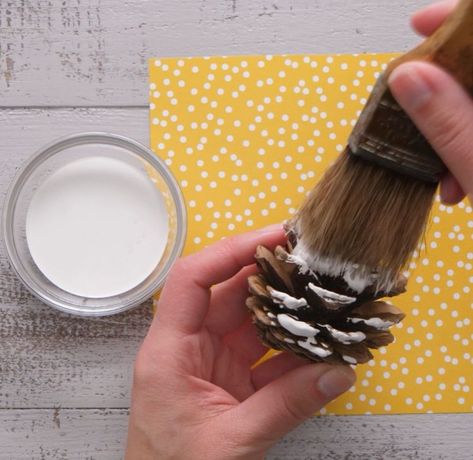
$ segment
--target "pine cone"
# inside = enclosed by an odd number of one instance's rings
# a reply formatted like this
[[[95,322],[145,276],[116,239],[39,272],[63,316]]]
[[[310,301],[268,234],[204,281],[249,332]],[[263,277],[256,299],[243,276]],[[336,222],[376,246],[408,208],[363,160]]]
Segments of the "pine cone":
[[[351,282],[346,276],[333,276],[315,271],[299,256],[292,253],[297,244],[297,237],[293,230],[288,230],[288,242],[286,248],[278,246],[274,253],[261,246],[257,248],[256,261],[262,272],[249,278],[249,288],[251,295],[247,300],[247,305],[250,310],[262,341],[269,347],[279,350],[290,351],[311,361],[344,364],[352,364],[365,363],[373,357],[369,349],[375,349],[389,344],[395,339],[388,328],[402,320],[405,316],[397,307],[377,299],[384,297],[397,295],[405,291],[406,279],[401,275],[389,290],[378,291],[376,285],[376,274],[373,274],[370,285]]]

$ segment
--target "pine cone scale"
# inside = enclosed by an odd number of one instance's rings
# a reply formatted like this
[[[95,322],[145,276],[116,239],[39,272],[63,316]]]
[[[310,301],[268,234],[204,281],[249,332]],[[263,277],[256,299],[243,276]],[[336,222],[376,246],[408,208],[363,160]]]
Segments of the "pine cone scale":
[[[258,264],[263,271],[269,273],[273,281],[272,286],[277,289],[288,290],[292,293],[294,291],[292,282],[290,276],[291,268],[278,259],[271,251],[262,246],[258,246],[255,257]]]
[[[369,349],[385,346],[395,339],[388,329],[403,319],[405,314],[392,305],[379,300],[381,294],[390,295],[405,289],[405,279],[399,279],[393,287],[393,291],[378,293],[373,285],[368,286],[360,293],[351,288],[344,277],[330,277],[323,273],[319,273],[306,261],[291,255],[293,248],[297,246],[297,239],[293,234],[289,234],[287,248],[277,247],[274,252],[259,246],[255,257],[262,273],[249,277],[249,286],[250,296],[247,301],[247,305],[251,312],[260,337],[265,344],[275,349],[289,351],[313,361],[349,364],[365,363],[373,357]]]

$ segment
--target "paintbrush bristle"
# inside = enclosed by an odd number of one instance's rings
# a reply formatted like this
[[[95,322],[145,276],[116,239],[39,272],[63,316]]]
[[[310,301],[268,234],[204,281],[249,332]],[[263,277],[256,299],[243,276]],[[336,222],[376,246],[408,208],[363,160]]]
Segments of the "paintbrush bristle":
[[[433,203],[436,186],[389,170],[351,155],[348,147],[325,174],[309,195],[293,221],[298,237],[313,257],[338,268],[337,272],[342,272],[345,267],[356,265],[361,275],[368,275],[374,271],[380,274],[380,283],[387,283],[398,275],[407,265],[423,236],[430,211]]]

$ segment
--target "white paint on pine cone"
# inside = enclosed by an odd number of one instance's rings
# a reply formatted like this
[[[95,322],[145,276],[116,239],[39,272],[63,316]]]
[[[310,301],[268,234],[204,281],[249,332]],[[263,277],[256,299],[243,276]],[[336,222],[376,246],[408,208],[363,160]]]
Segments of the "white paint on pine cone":
[[[321,331],[311,326],[307,322],[300,321],[289,315],[285,314],[278,314],[277,319],[280,325],[291,333],[298,336],[311,338],[315,336]]]
[[[368,287],[376,284],[377,291],[383,290],[387,291],[391,290],[395,282],[387,272],[382,276],[372,272],[367,268],[354,263],[335,258],[331,259],[312,252],[302,240],[299,240],[293,251],[289,256],[288,261],[298,265],[300,273],[305,274],[308,272],[322,274],[337,278],[342,277],[349,287],[355,292],[360,294]]]
[[[347,268],[343,274],[343,279],[348,285],[351,289],[359,294],[363,292],[367,287],[373,285],[377,280],[377,275],[364,276],[360,275],[357,271],[358,266],[355,264]]]
[[[299,256],[294,253],[297,247],[296,246],[293,253],[289,255],[288,260],[288,262],[298,265],[300,274],[306,274],[311,271],[308,264],[304,259],[303,257]]]
[[[325,358],[331,355],[333,353],[329,350],[321,347],[313,340],[314,339],[308,338],[304,341],[300,340],[296,343],[301,347],[318,356],[321,358]]]
[[[350,356],[346,355],[342,355],[343,360],[348,363],[351,364],[357,364],[357,360],[354,358]]]
[[[291,310],[296,310],[304,307],[308,305],[306,300],[303,298],[298,299],[286,293],[276,290],[272,288],[268,288],[272,299],[276,303],[282,305]]]
[[[396,323],[391,321],[385,320],[380,319],[382,318],[375,317],[367,319],[361,318],[352,317],[348,317],[346,320],[355,324],[360,323],[360,322],[372,327],[373,327],[379,330],[388,330],[389,328],[395,324]]]
[[[346,332],[338,330],[327,324],[322,326],[326,328],[333,338],[337,341],[343,344],[347,344],[358,343],[364,340],[367,336],[362,332]]]
[[[321,287],[317,286],[312,283],[308,283],[308,287],[316,294],[325,301],[329,303],[337,303],[345,305],[351,304],[357,300],[355,297],[346,296],[332,291],[327,290]]]

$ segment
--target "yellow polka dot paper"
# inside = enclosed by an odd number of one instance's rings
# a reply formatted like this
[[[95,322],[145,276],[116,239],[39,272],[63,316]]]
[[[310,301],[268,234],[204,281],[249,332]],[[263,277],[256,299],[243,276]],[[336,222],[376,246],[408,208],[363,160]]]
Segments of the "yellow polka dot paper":
[[[327,167],[342,150],[378,75],[395,55],[385,54],[357,55],[251,56],[151,59],[150,64],[150,110],[151,146],[173,171],[185,196],[189,218],[189,231],[185,252],[193,252],[225,236],[253,229],[290,218]],[[473,410],[473,213],[466,201],[454,208],[441,205],[437,201],[425,245],[410,267],[410,280],[407,293],[394,300],[408,316],[394,331],[396,343],[374,352],[375,360],[357,367],[358,381],[353,389],[326,408],[324,412],[340,414],[444,412],[464,412]]]

